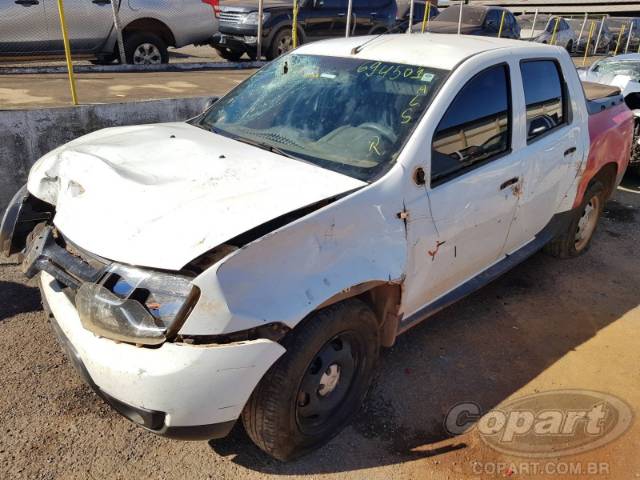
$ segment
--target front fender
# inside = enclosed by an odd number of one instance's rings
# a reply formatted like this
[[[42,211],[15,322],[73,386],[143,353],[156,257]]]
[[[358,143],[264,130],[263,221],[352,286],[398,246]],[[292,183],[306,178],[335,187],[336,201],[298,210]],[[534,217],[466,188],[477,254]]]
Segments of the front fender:
[[[402,198],[393,194],[393,189],[386,187],[390,182],[381,182],[367,187],[275,231],[249,244],[199,275],[193,282],[201,289],[200,299],[180,331],[183,335],[216,335],[246,330],[270,323],[279,322],[291,328],[329,299],[354,286],[369,282],[399,282],[403,279],[407,255],[405,223],[396,216],[402,209]]]

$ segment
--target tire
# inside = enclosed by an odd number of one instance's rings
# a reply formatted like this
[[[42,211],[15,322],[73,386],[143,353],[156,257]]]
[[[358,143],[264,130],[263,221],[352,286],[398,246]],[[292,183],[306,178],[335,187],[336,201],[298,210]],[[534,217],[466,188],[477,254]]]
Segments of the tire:
[[[567,43],[566,48],[566,50],[570,53],[574,52],[573,51],[573,41],[571,40]]]
[[[283,346],[288,350],[271,368],[256,387],[242,413],[243,425],[249,437],[262,450],[278,460],[287,461],[300,456],[324,444],[337,434],[359,409],[370,385],[379,351],[379,332],[376,317],[365,303],[357,299],[349,299],[313,313],[284,338]]]
[[[281,28],[275,35],[266,53],[267,59],[272,60],[289,51],[293,48],[292,39],[292,32],[291,28]],[[301,45],[301,36],[298,34],[298,44]]]
[[[216,48],[217,51],[221,57],[228,61],[235,62],[239,60],[242,57],[243,53],[242,51],[233,50],[228,48]]]
[[[158,36],[152,33],[142,32],[135,32],[125,37],[124,42],[125,55],[128,64],[135,64],[139,65],[146,64],[165,64],[169,62],[168,52],[166,43]]]
[[[601,182],[596,180],[589,186],[584,195],[582,203],[569,223],[565,231],[548,243],[545,247],[545,252],[555,257],[562,258],[567,258],[576,257],[585,253],[589,248],[604,206],[605,199],[605,187]]]

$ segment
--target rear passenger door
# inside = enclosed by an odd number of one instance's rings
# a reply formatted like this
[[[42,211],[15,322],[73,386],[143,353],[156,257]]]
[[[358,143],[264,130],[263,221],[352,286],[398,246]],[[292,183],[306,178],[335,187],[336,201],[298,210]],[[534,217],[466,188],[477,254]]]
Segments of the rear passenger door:
[[[346,26],[347,0],[314,0],[309,9],[305,14],[306,18],[304,27],[308,40],[316,40],[339,36],[344,36]]]
[[[377,21],[384,21],[385,17],[391,9],[391,0],[353,0],[352,31],[352,35],[366,35],[372,32],[375,26]]]
[[[512,226],[506,246],[507,253],[511,252],[534,238],[549,222],[576,175],[575,166],[584,153],[581,146],[579,121],[572,115],[571,102],[560,64],[554,57],[549,59],[521,60],[519,71],[515,73],[517,88],[524,94],[526,129],[526,144],[523,165],[523,174],[524,181],[518,211]]]
[[[89,53],[97,51],[105,42],[110,33],[113,22],[111,0],[64,0],[64,11],[71,48],[73,52]],[[44,0],[46,4],[46,10],[47,22],[54,50],[58,52],[64,51],[62,34],[56,0]],[[128,5],[126,0],[122,0],[120,3],[123,9]]]
[[[7,55],[12,54],[45,53],[50,51],[49,35],[45,18],[45,10],[43,0],[0,0],[0,54]]]

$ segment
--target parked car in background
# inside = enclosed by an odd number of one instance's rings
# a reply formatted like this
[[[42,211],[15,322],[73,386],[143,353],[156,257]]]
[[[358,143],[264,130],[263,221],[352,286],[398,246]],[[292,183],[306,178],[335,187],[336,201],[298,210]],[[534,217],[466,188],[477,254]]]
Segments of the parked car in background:
[[[223,58],[233,61],[237,60],[245,53],[251,58],[257,57],[258,0],[227,0],[219,6],[219,32],[212,37],[211,44]],[[298,44],[345,35],[348,4],[347,0],[301,0],[298,12]],[[288,0],[265,0],[264,6],[262,53],[270,60],[292,49],[292,2]],[[396,25],[397,8],[395,0],[354,0],[352,8],[351,34],[358,35],[379,34],[392,30]]]
[[[397,8],[397,20],[399,27],[396,31],[406,30],[409,26],[410,4],[410,0],[396,0]],[[421,25],[425,17],[425,11],[427,8],[427,0],[414,0],[414,12],[412,24],[420,23]],[[429,20],[435,18],[440,12],[434,1],[429,8]]]
[[[632,52],[636,52],[640,43],[640,18],[626,17],[609,17],[604,21],[612,35],[611,50],[615,51],[617,46],[617,52],[620,54],[624,53],[628,42],[629,48]],[[631,39],[628,38],[631,31]],[[619,39],[621,45],[617,45]]]
[[[517,18],[521,28],[520,34],[520,38],[524,40],[532,40],[541,43],[552,44],[562,46],[570,52],[574,49],[577,39],[577,34],[568,22],[564,18],[557,16],[538,15],[536,19],[534,15],[523,15]],[[535,26],[533,23],[534,17],[536,21]]]
[[[595,62],[587,69],[579,69],[579,75],[583,80],[616,87],[620,89],[627,105],[633,112],[635,121],[633,147],[629,166],[640,175],[640,54],[634,53],[605,58]]]
[[[180,47],[191,44],[207,44],[217,29],[217,20],[213,12],[218,0],[120,0],[119,5],[119,15],[122,28],[127,64],[157,64],[169,62],[168,47]],[[5,0],[0,2],[0,57],[29,56],[60,56],[65,54],[56,0]],[[113,15],[110,0],[65,0],[64,4],[67,27],[72,53],[77,55],[93,57],[96,63],[109,63],[118,58],[115,30],[113,26]]]
[[[158,434],[181,439],[218,438],[227,435],[239,419],[256,446],[280,460],[290,460],[323,445],[355,417],[374,376],[380,348],[394,345],[397,336],[507,271],[542,248],[555,257],[575,257],[587,252],[605,203],[619,183],[629,160],[633,117],[619,95],[586,98],[571,57],[562,49],[529,42],[465,36],[401,34],[330,40],[307,45],[270,63],[190,122],[110,128],[88,134],[50,152],[34,163],[25,186],[13,197],[0,226],[1,254],[22,253],[22,270],[30,277],[38,276],[46,310],[70,361],[99,396],[132,422]]]
[[[529,14],[524,14],[516,17],[521,30],[520,31],[520,39],[525,40],[534,40],[539,36],[544,33],[550,20],[550,16],[541,14],[537,15]]]
[[[593,52],[598,31],[600,25],[599,21],[588,19],[585,23],[584,19],[576,18],[564,18],[576,35],[576,38],[573,51],[578,52],[584,52],[588,42],[590,52]],[[589,32],[593,21],[593,34],[589,40]]]
[[[504,19],[501,37],[504,38],[519,39],[520,35],[520,28],[513,14],[506,8],[481,6],[464,5],[462,8],[462,16],[460,30],[461,34],[497,37],[499,33],[503,15],[504,13]],[[460,16],[460,5],[454,5],[442,10],[437,17],[430,21],[428,31],[435,33],[457,33]],[[414,24],[413,31],[419,31],[421,24]]]

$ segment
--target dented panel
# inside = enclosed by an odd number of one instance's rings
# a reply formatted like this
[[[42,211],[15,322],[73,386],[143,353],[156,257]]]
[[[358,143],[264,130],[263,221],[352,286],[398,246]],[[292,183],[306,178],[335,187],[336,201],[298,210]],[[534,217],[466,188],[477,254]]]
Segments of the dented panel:
[[[32,195],[58,206],[54,224],[78,246],[101,257],[134,265],[176,270],[203,253],[256,226],[304,206],[364,186],[364,182],[300,161],[295,161],[182,123],[106,129],[80,138],[50,153],[37,162],[30,173],[28,187]]]
[[[400,283],[403,279],[406,260],[406,241],[403,221],[397,217],[397,212],[402,208],[401,197],[397,195],[395,185],[402,180],[402,169],[394,169],[385,177],[385,181],[374,184],[267,235],[244,247],[200,275],[194,282],[202,291],[201,299],[180,332],[184,334],[214,334],[237,331],[272,322],[281,322],[292,327],[328,299],[348,288],[366,282],[383,282]]]

